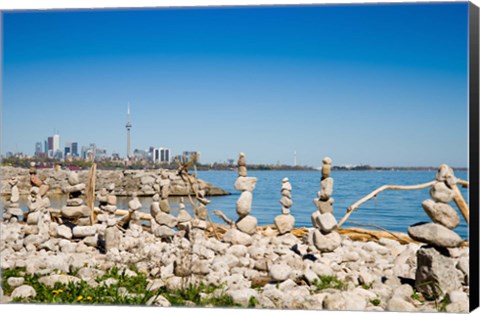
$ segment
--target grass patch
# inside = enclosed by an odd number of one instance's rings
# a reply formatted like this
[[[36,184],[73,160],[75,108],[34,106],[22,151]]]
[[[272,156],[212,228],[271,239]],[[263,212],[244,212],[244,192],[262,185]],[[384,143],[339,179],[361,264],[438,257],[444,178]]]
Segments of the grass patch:
[[[160,295],[164,296],[173,306],[179,306],[186,305],[186,301],[192,302],[198,306],[203,306],[210,305],[218,307],[236,307],[241,305],[235,303],[231,297],[224,293],[214,297],[213,293],[218,287],[201,284],[199,285],[191,285],[183,289],[172,291],[168,290],[164,287],[156,290],[147,290],[148,279],[145,274],[136,272],[136,276],[126,276],[126,270],[120,270],[114,267],[102,276],[96,279],[98,286],[92,287],[83,280],[77,283],[71,282],[67,284],[56,283],[53,288],[39,282],[40,275],[25,275],[23,269],[6,270],[2,272],[2,285],[5,295],[10,295],[14,289],[8,285],[8,278],[13,277],[24,277],[26,285],[32,286],[36,292],[36,296],[32,298],[15,298],[11,302],[20,303],[76,304],[94,304],[141,305],[145,305],[150,298]],[[100,282],[111,278],[116,280],[108,286]],[[136,271],[132,267],[131,271]]]
[[[347,284],[343,281],[334,276],[320,276],[317,278],[319,279],[314,281],[313,285],[315,286],[315,291],[319,291],[330,288],[341,290],[346,290],[347,286]]]
[[[370,300],[370,303],[375,306],[376,306],[380,305],[381,301],[380,299],[374,299]]]

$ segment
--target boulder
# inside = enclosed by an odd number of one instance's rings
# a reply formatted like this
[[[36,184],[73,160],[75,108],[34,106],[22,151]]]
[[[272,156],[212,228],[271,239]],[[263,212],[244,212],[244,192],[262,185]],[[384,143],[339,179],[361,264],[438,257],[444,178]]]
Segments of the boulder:
[[[325,201],[326,201],[330,198],[333,193],[333,186],[334,182],[333,178],[329,177],[322,180],[321,179],[320,186],[320,200]]]
[[[247,246],[251,244],[253,240],[251,236],[236,229],[230,229],[224,234],[223,241],[228,243],[235,244],[239,244]]]
[[[439,224],[433,223],[421,223],[419,224],[413,225],[408,228],[408,235],[413,239],[417,241],[426,243],[434,246],[443,247],[458,247],[463,241],[459,235],[453,231]]]
[[[94,226],[77,226],[72,229],[73,237],[82,238],[84,238],[90,236],[94,236],[97,232],[97,228]]]
[[[241,176],[236,179],[234,186],[235,189],[241,192],[246,191],[253,192],[253,189],[254,191],[256,185],[257,179],[256,177],[241,177]]]
[[[333,204],[334,200],[331,196],[328,200],[324,201],[323,201],[319,199],[314,199],[313,202],[317,208],[319,212],[323,214],[328,213],[332,213],[333,211]]]
[[[340,235],[336,232],[332,232],[326,235],[322,234],[317,228],[313,232],[313,243],[314,245],[319,251],[324,252],[330,252],[334,251],[337,247],[339,247],[341,243],[341,239]]]
[[[446,256],[435,247],[423,246],[417,252],[417,268],[415,276],[415,287],[417,291],[422,293],[427,299],[436,299],[442,297],[447,293],[452,291],[461,290],[462,287],[461,280],[462,275],[460,271],[455,268],[454,259]]]
[[[24,298],[24,299],[37,296],[36,295],[36,292],[34,288],[28,285],[22,285],[14,289],[10,296],[13,298]]]
[[[155,218],[156,222],[160,225],[164,225],[170,227],[168,228],[172,228],[176,226],[178,222],[178,219],[172,215],[164,213],[165,212],[161,212],[155,216]]]
[[[84,217],[89,217],[90,215],[90,208],[87,206],[64,206],[61,211],[62,217],[64,217],[68,219],[74,219]]]
[[[423,208],[429,217],[436,223],[438,223],[450,229],[454,229],[460,223],[460,219],[457,213],[454,208],[447,204],[438,202],[437,203],[431,200],[425,200],[422,204]]]
[[[269,274],[272,278],[273,280],[278,281],[285,281],[289,276],[292,271],[291,267],[289,266],[285,263],[278,263],[280,264],[275,264],[271,265],[269,272]]]
[[[64,225],[59,225],[57,229],[57,235],[62,238],[67,239],[72,239],[73,233],[72,235],[72,230],[68,227]]]
[[[430,191],[430,195],[434,201],[443,203],[447,203],[451,202],[456,195],[455,191],[448,187],[446,183],[442,182],[436,182],[432,187]]]
[[[293,217],[295,216],[282,214],[275,217],[274,222],[275,226],[279,232],[279,234],[284,234],[291,231],[293,229],[295,222],[295,218]]]
[[[122,237],[122,234],[120,230],[119,230],[115,227],[110,227],[105,230],[105,249],[107,252],[111,250],[120,246],[120,242]]]
[[[257,224],[257,220],[254,216],[248,215],[244,217],[239,219],[236,223],[236,227],[241,231],[250,235],[253,235],[256,231]]]
[[[245,192],[242,192],[238,200],[237,199],[236,208],[237,214],[241,217],[247,216],[250,212],[251,208],[252,200],[253,197],[251,192],[247,191],[243,191]]]
[[[335,229],[337,225],[337,222],[335,218],[332,213],[327,213],[316,216],[316,225],[318,225],[320,229],[323,233],[329,233]]]

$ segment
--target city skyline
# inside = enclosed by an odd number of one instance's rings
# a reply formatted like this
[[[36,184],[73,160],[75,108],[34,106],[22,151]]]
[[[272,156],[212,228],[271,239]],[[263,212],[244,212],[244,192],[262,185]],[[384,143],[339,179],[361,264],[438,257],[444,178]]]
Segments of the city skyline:
[[[294,7],[120,10],[5,13],[3,17],[4,41],[4,89],[2,153],[18,150],[32,153],[39,134],[48,135],[52,127],[60,129],[63,139],[80,143],[96,143],[111,153],[126,155],[125,107],[129,102],[132,107],[131,147],[145,149],[153,144],[179,151],[201,151],[203,161],[207,163],[237,157],[239,152],[245,152],[249,163],[319,165],[323,157],[328,155],[338,164],[369,164],[381,166],[434,166],[444,163],[459,167],[467,165],[468,148],[467,65],[467,3],[450,4],[414,4],[359,6],[302,6]]]

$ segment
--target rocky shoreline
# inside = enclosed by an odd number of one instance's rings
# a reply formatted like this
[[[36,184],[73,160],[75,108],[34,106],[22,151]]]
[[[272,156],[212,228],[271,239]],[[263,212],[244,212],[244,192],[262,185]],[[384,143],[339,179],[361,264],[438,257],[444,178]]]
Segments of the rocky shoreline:
[[[129,196],[135,193],[139,196],[153,196],[160,188],[162,175],[166,176],[171,181],[169,195],[172,196],[184,196],[193,194],[192,190],[187,183],[183,181],[176,171],[160,169],[162,170],[98,170],[96,177],[96,192],[106,187],[111,184],[115,185],[114,194],[118,196]],[[2,166],[1,169],[2,174],[0,192],[1,195],[10,195],[10,191],[8,180],[12,177],[18,177],[18,187],[20,195],[28,195],[30,188],[29,169],[6,166]],[[64,190],[68,185],[68,176],[71,171],[67,170],[41,169],[37,170],[39,176],[45,176],[44,181],[49,187],[48,194],[65,194]],[[214,196],[229,195],[230,193],[198,178],[198,182],[205,191],[207,196]],[[86,182],[88,174],[88,170],[77,171],[81,182]]]
[[[342,235],[340,246],[332,252],[321,253],[313,244],[312,237],[316,229],[311,228],[307,237],[298,238],[289,233],[281,236],[268,236],[259,232],[251,236],[234,229],[227,231],[221,240],[205,236],[205,231],[193,230],[189,239],[182,234],[177,234],[168,241],[161,241],[153,234],[137,226],[133,226],[122,234],[115,246],[104,252],[96,229],[103,226],[69,228],[55,223],[50,224],[48,236],[36,234],[31,226],[21,223],[2,223],[1,251],[0,262],[3,272],[14,269],[20,269],[20,276],[3,278],[12,291],[8,294],[2,289],[1,303],[32,298],[39,292],[25,282],[25,277],[36,274],[41,282],[53,289],[55,282],[66,284],[84,282],[93,287],[110,284],[112,282],[95,280],[115,268],[123,269],[131,276],[146,275],[150,290],[166,289],[174,291],[202,283],[217,288],[204,298],[222,294],[230,296],[234,303],[245,307],[253,303],[256,308],[320,309],[337,310],[435,312],[441,309],[450,312],[468,312],[468,248],[450,248],[445,250],[448,257],[440,256],[435,248],[413,243],[405,245],[389,239],[365,242],[353,241]],[[415,285],[416,273],[433,262],[436,266],[428,271],[429,275],[445,277],[442,293],[435,298],[419,292]],[[173,305],[160,294],[156,299],[149,300],[148,304],[163,306]],[[451,273],[443,273],[445,265],[440,263],[447,263]]]
[[[1,302],[46,302],[155,305],[162,306],[234,306],[258,308],[416,312],[469,312],[469,249],[454,229],[461,219],[449,204],[457,194],[454,189],[457,182],[452,169],[445,164],[439,167],[435,180],[429,183],[431,200],[423,201],[422,206],[432,221],[415,224],[407,229],[411,243],[403,244],[395,240],[379,237],[374,241],[354,241],[342,233],[333,214],[333,179],[330,175],[332,160],[324,157],[319,191],[313,202],[317,209],[311,214],[313,228],[304,228],[301,233],[293,228],[292,187],[287,177],[282,180],[280,192],[281,214],[276,217],[272,226],[260,227],[250,211],[257,179],[247,176],[245,155],[241,152],[238,162],[238,176],[234,188],[241,192],[236,204],[237,217],[234,221],[218,210],[213,211],[226,222],[225,226],[214,226],[209,217],[206,185],[189,176],[186,170],[179,171],[194,191],[193,216],[186,209],[181,199],[177,216],[173,215],[168,200],[174,180],[168,172],[160,172],[158,186],[148,214],[138,212],[141,205],[134,191],[127,210],[117,210],[115,183],[97,192],[98,208],[86,206],[81,196],[86,187],[77,172],[70,172],[62,189],[70,195],[66,205],[59,211],[52,211],[47,193],[50,183],[32,168],[30,172],[30,194],[28,198],[28,214],[19,209],[19,183],[16,177],[10,178],[11,196],[6,205],[1,225],[0,262],[2,273]],[[147,184],[144,178],[152,176],[136,174],[142,184]],[[151,225],[142,224],[147,219]]]

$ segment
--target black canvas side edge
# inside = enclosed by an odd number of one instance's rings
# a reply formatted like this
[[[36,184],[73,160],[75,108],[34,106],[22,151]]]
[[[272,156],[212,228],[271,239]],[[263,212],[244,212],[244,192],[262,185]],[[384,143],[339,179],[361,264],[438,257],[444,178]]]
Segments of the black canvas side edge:
[[[469,3],[469,185],[470,220],[469,227],[469,248],[470,274],[469,279],[470,299],[469,310],[472,311],[479,306],[479,207],[479,8],[472,3]]]

